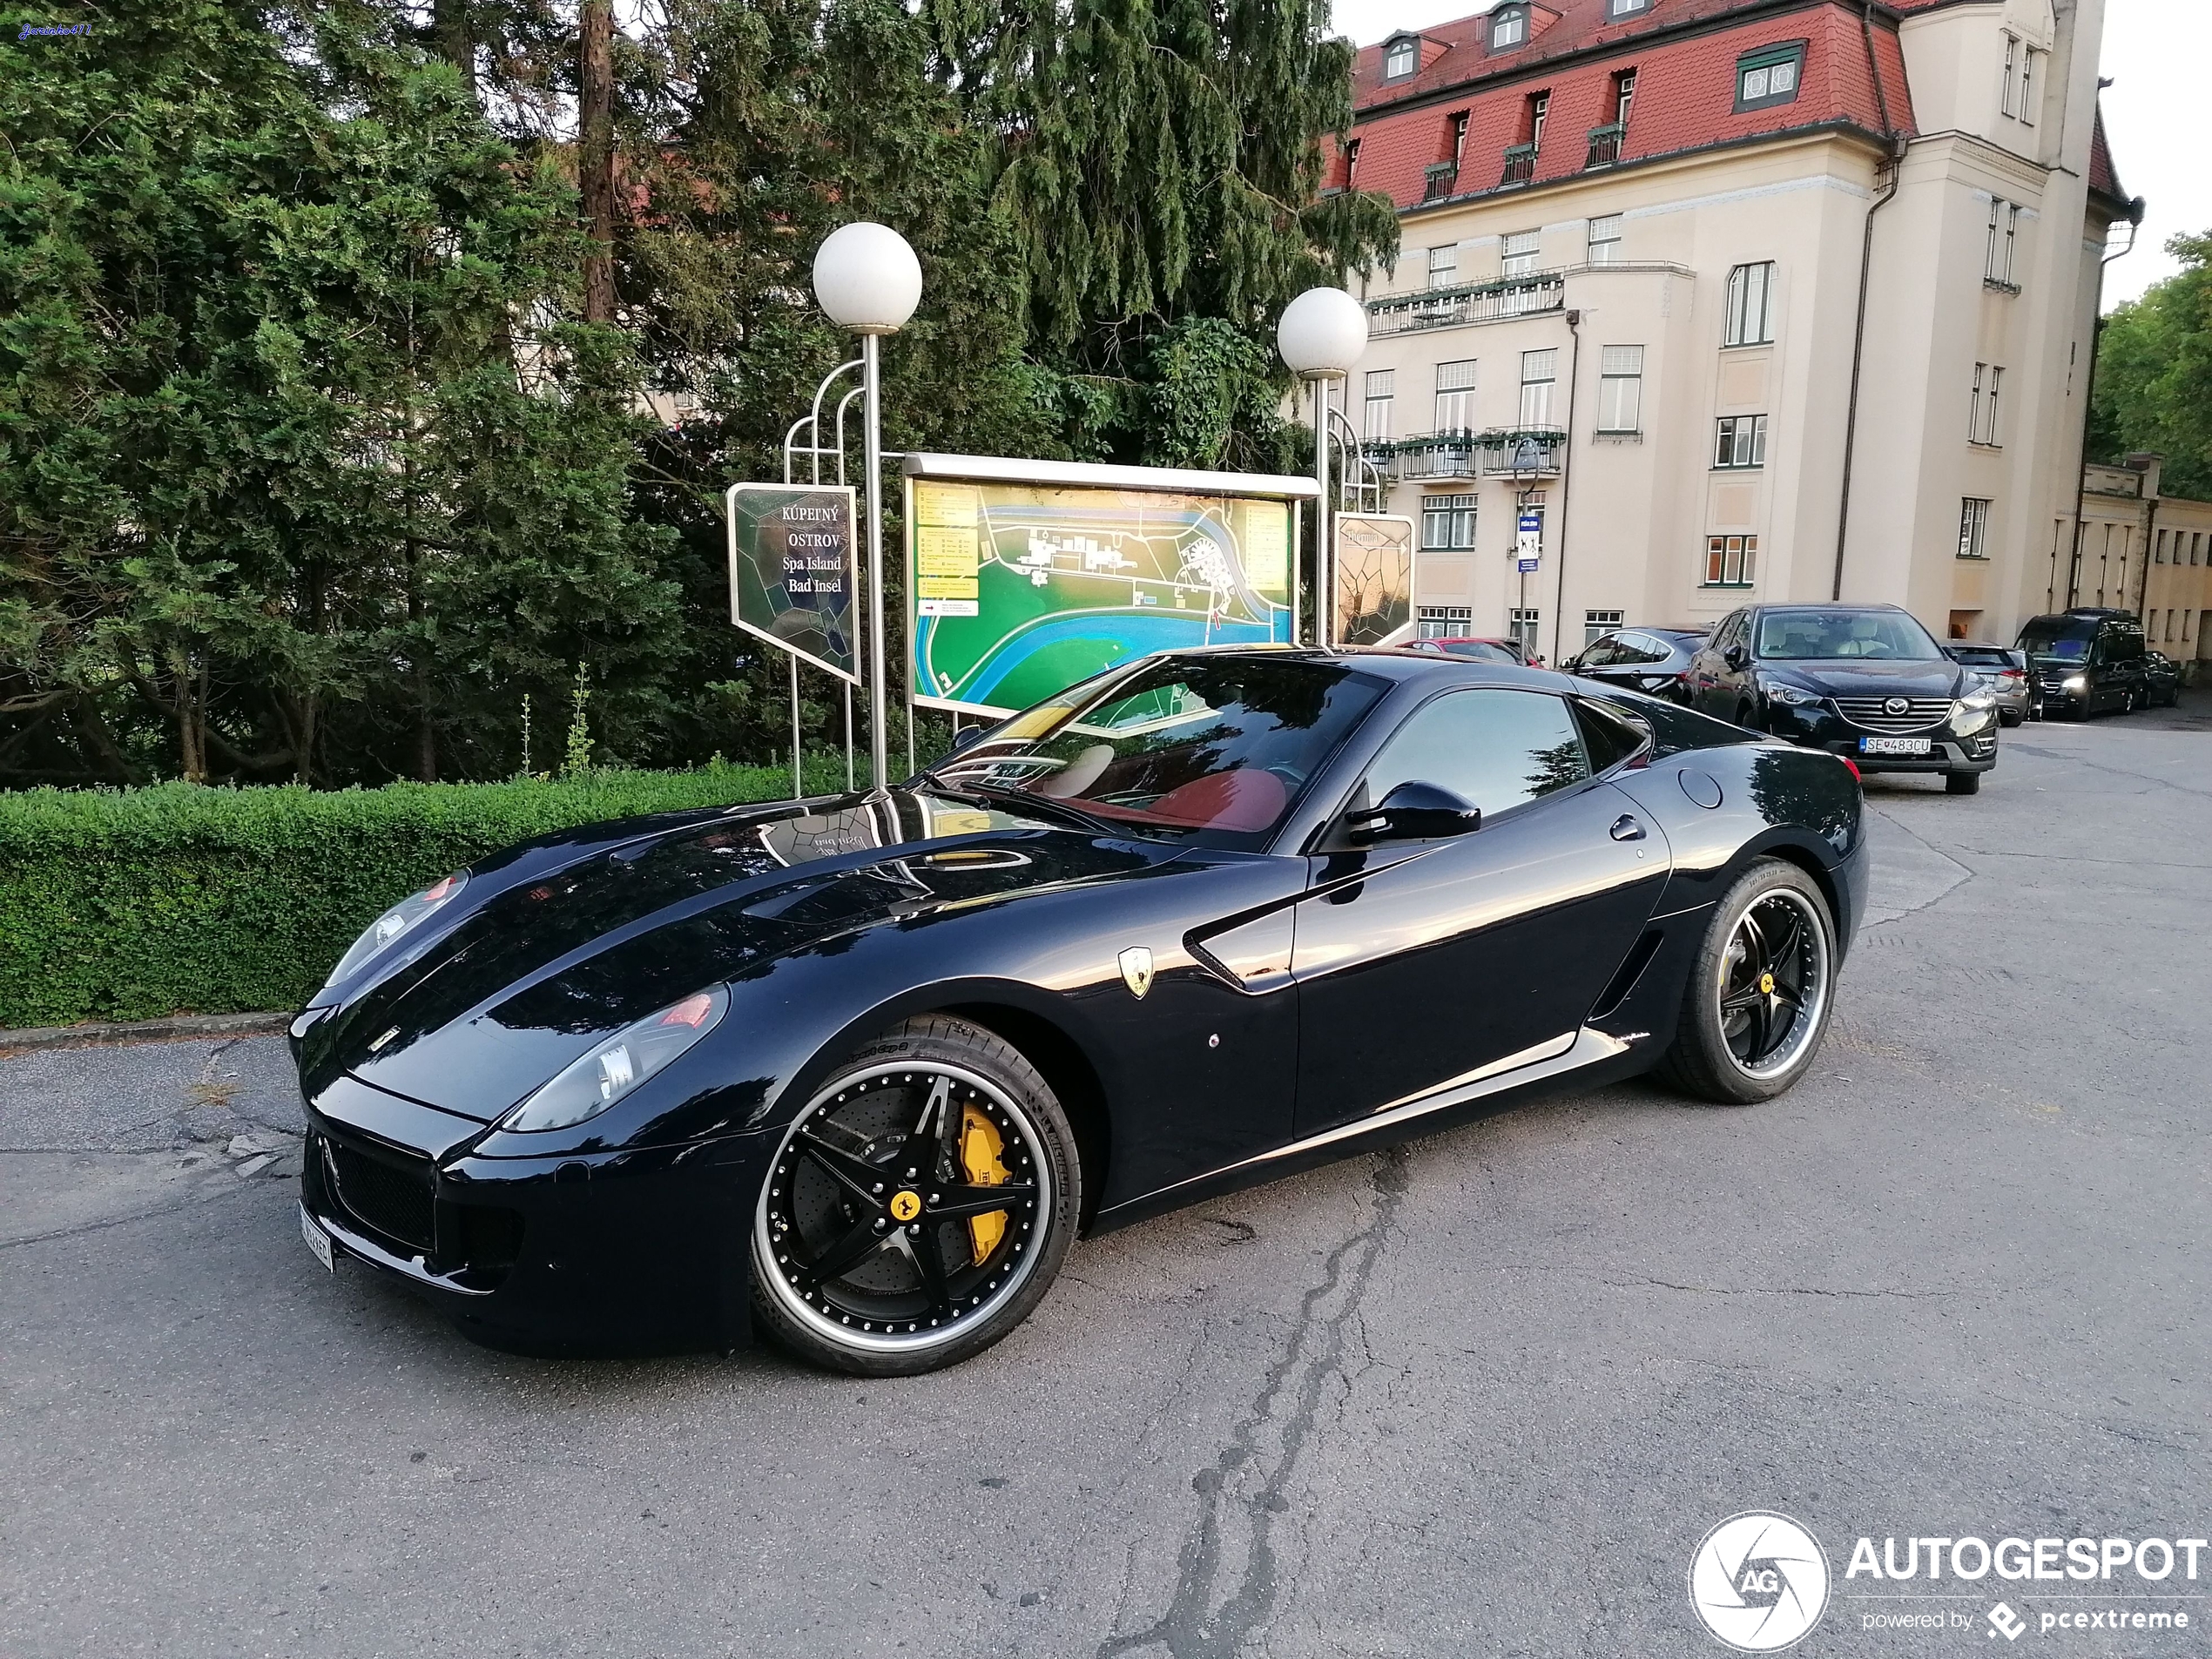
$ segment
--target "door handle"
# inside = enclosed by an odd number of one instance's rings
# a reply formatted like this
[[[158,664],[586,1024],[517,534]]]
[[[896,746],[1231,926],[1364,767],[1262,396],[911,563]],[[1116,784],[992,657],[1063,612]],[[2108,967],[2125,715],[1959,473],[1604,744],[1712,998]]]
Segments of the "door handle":
[[[1612,824],[1609,833],[1612,840],[1620,842],[1640,840],[1645,838],[1645,829],[1633,815],[1623,814]]]

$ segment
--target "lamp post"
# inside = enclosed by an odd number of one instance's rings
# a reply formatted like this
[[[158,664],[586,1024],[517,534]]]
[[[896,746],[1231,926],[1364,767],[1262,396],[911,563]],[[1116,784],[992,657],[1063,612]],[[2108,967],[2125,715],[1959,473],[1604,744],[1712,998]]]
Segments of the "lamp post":
[[[868,550],[868,677],[872,788],[887,786],[888,742],[884,590],[880,368],[880,338],[896,332],[910,319],[920,301],[922,282],[918,259],[905,238],[884,225],[860,220],[843,226],[825,239],[815,256],[812,277],[817,300],[831,320],[860,335],[863,380],[865,495]]]
[[[1287,367],[1312,386],[1314,408],[1315,453],[1314,473],[1318,490],[1315,572],[1317,588],[1316,637],[1322,645],[1333,644],[1333,521],[1329,462],[1330,426],[1329,381],[1347,377],[1363,354],[1369,339],[1367,312],[1360,301],[1342,288],[1324,287],[1307,290],[1289,302],[1278,324],[1278,350]]]

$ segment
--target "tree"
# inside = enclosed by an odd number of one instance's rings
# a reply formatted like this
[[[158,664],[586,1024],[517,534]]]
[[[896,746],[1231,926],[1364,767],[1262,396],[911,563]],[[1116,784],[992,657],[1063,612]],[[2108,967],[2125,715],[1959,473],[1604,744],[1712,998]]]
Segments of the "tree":
[[[2101,327],[2090,438],[2091,457],[2114,463],[2131,452],[2153,451],[2165,456],[2161,486],[2167,494],[2212,501],[2212,234],[2175,236],[2167,249],[2183,264],[2182,271],[2148,289],[2141,300],[2115,307]]]

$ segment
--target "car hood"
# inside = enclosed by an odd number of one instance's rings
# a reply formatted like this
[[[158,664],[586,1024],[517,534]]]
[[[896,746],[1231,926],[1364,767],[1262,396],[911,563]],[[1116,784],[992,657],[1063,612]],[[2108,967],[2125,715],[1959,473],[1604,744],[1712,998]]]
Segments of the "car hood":
[[[302,1035],[302,1080],[311,1097],[344,1070],[382,1089],[489,1123],[610,1033],[708,985],[747,977],[779,956],[875,925],[1126,874],[1178,857],[1180,844],[1116,840],[921,793],[896,791],[793,806],[736,809],[720,817],[597,846],[587,857],[497,893],[434,945]]]
[[[1857,662],[1845,659],[1824,659],[1812,662],[1785,661],[1761,662],[1760,668],[1774,677],[1830,697],[1956,697],[1969,671],[1952,661]]]

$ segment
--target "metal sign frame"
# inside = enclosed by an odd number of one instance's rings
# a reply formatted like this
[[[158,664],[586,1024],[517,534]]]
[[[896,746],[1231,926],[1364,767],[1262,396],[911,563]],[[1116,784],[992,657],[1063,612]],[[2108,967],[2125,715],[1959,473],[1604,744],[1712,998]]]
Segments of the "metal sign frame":
[[[728,568],[731,583],[731,619],[735,626],[781,651],[854,686],[861,684],[861,628],[858,556],[859,522],[857,492],[853,487],[840,484],[761,483],[746,482],[732,484],[725,492]],[[738,494],[740,490],[756,494],[792,496],[842,496],[846,508],[846,579],[851,611],[850,630],[853,641],[854,666],[848,670],[807,651],[746,620],[738,614],[738,552],[735,511]]]
[[[1217,497],[1224,501],[1280,502],[1289,509],[1285,604],[1290,614],[1292,643],[1297,643],[1298,607],[1302,592],[1298,548],[1305,502],[1318,499],[1320,488],[1312,477],[1030,460],[1019,458],[914,452],[902,462],[902,523],[906,544],[905,571],[906,671],[908,708],[924,707],[989,718],[1004,718],[1005,707],[924,694],[916,681],[916,637],[919,602],[914,502],[916,482],[940,482],[981,485],[1003,484],[1054,489],[1096,489]]]

